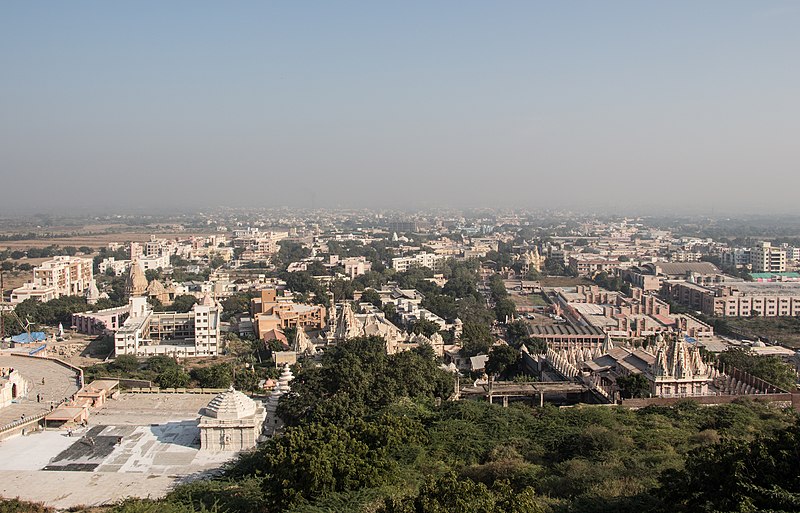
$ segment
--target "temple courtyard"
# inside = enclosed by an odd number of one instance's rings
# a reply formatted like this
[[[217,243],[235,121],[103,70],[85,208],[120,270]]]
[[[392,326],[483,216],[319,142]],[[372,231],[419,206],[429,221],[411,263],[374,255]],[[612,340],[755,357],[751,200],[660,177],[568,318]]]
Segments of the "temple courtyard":
[[[116,502],[127,497],[162,497],[176,484],[214,474],[227,462],[235,457],[235,453],[200,451],[199,411],[215,396],[204,394],[122,394],[107,402],[104,408],[90,416],[88,426],[70,433],[64,429],[51,429],[13,438],[0,442],[0,496],[40,502],[58,508],[68,508],[80,505],[93,506]]]

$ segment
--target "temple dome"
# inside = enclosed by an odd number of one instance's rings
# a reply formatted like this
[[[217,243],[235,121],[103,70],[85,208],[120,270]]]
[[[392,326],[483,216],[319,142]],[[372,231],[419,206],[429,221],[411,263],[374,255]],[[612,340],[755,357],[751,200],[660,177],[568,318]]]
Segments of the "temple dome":
[[[234,390],[232,386],[226,391],[219,394],[205,407],[205,415],[211,417],[223,420],[238,420],[254,416],[256,414],[257,406],[256,402],[241,392]]]
[[[147,290],[148,294],[152,296],[156,296],[164,294],[166,290],[159,280],[154,280],[148,285]]]

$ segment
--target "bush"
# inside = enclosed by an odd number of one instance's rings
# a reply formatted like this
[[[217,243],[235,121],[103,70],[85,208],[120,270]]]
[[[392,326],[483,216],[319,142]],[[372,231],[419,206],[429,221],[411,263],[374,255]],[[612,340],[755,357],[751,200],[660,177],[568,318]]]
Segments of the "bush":
[[[139,362],[136,356],[132,355],[121,355],[116,357],[112,364],[113,368],[125,373],[130,373],[134,372],[139,369]]]

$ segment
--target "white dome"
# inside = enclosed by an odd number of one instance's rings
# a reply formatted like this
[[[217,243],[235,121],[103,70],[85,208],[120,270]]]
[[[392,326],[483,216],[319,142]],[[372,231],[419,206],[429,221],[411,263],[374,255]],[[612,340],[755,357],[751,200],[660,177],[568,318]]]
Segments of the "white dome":
[[[230,389],[216,396],[208,405],[205,409],[205,415],[215,418],[225,420],[236,420],[250,417],[256,414],[257,406],[256,402],[241,392],[235,390],[231,387]]]

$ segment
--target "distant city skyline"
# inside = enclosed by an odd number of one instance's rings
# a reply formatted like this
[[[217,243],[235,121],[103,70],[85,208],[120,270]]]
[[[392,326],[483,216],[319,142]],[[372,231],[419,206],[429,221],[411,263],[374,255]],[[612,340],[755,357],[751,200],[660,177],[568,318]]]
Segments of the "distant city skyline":
[[[0,177],[2,184],[1,212],[156,211],[242,206],[433,208],[437,206],[559,208],[618,213],[798,213],[800,101],[797,95],[800,3],[779,1],[571,2],[484,2],[465,0],[393,4],[368,2],[305,3],[291,2],[9,2],[0,6],[0,67]]]

